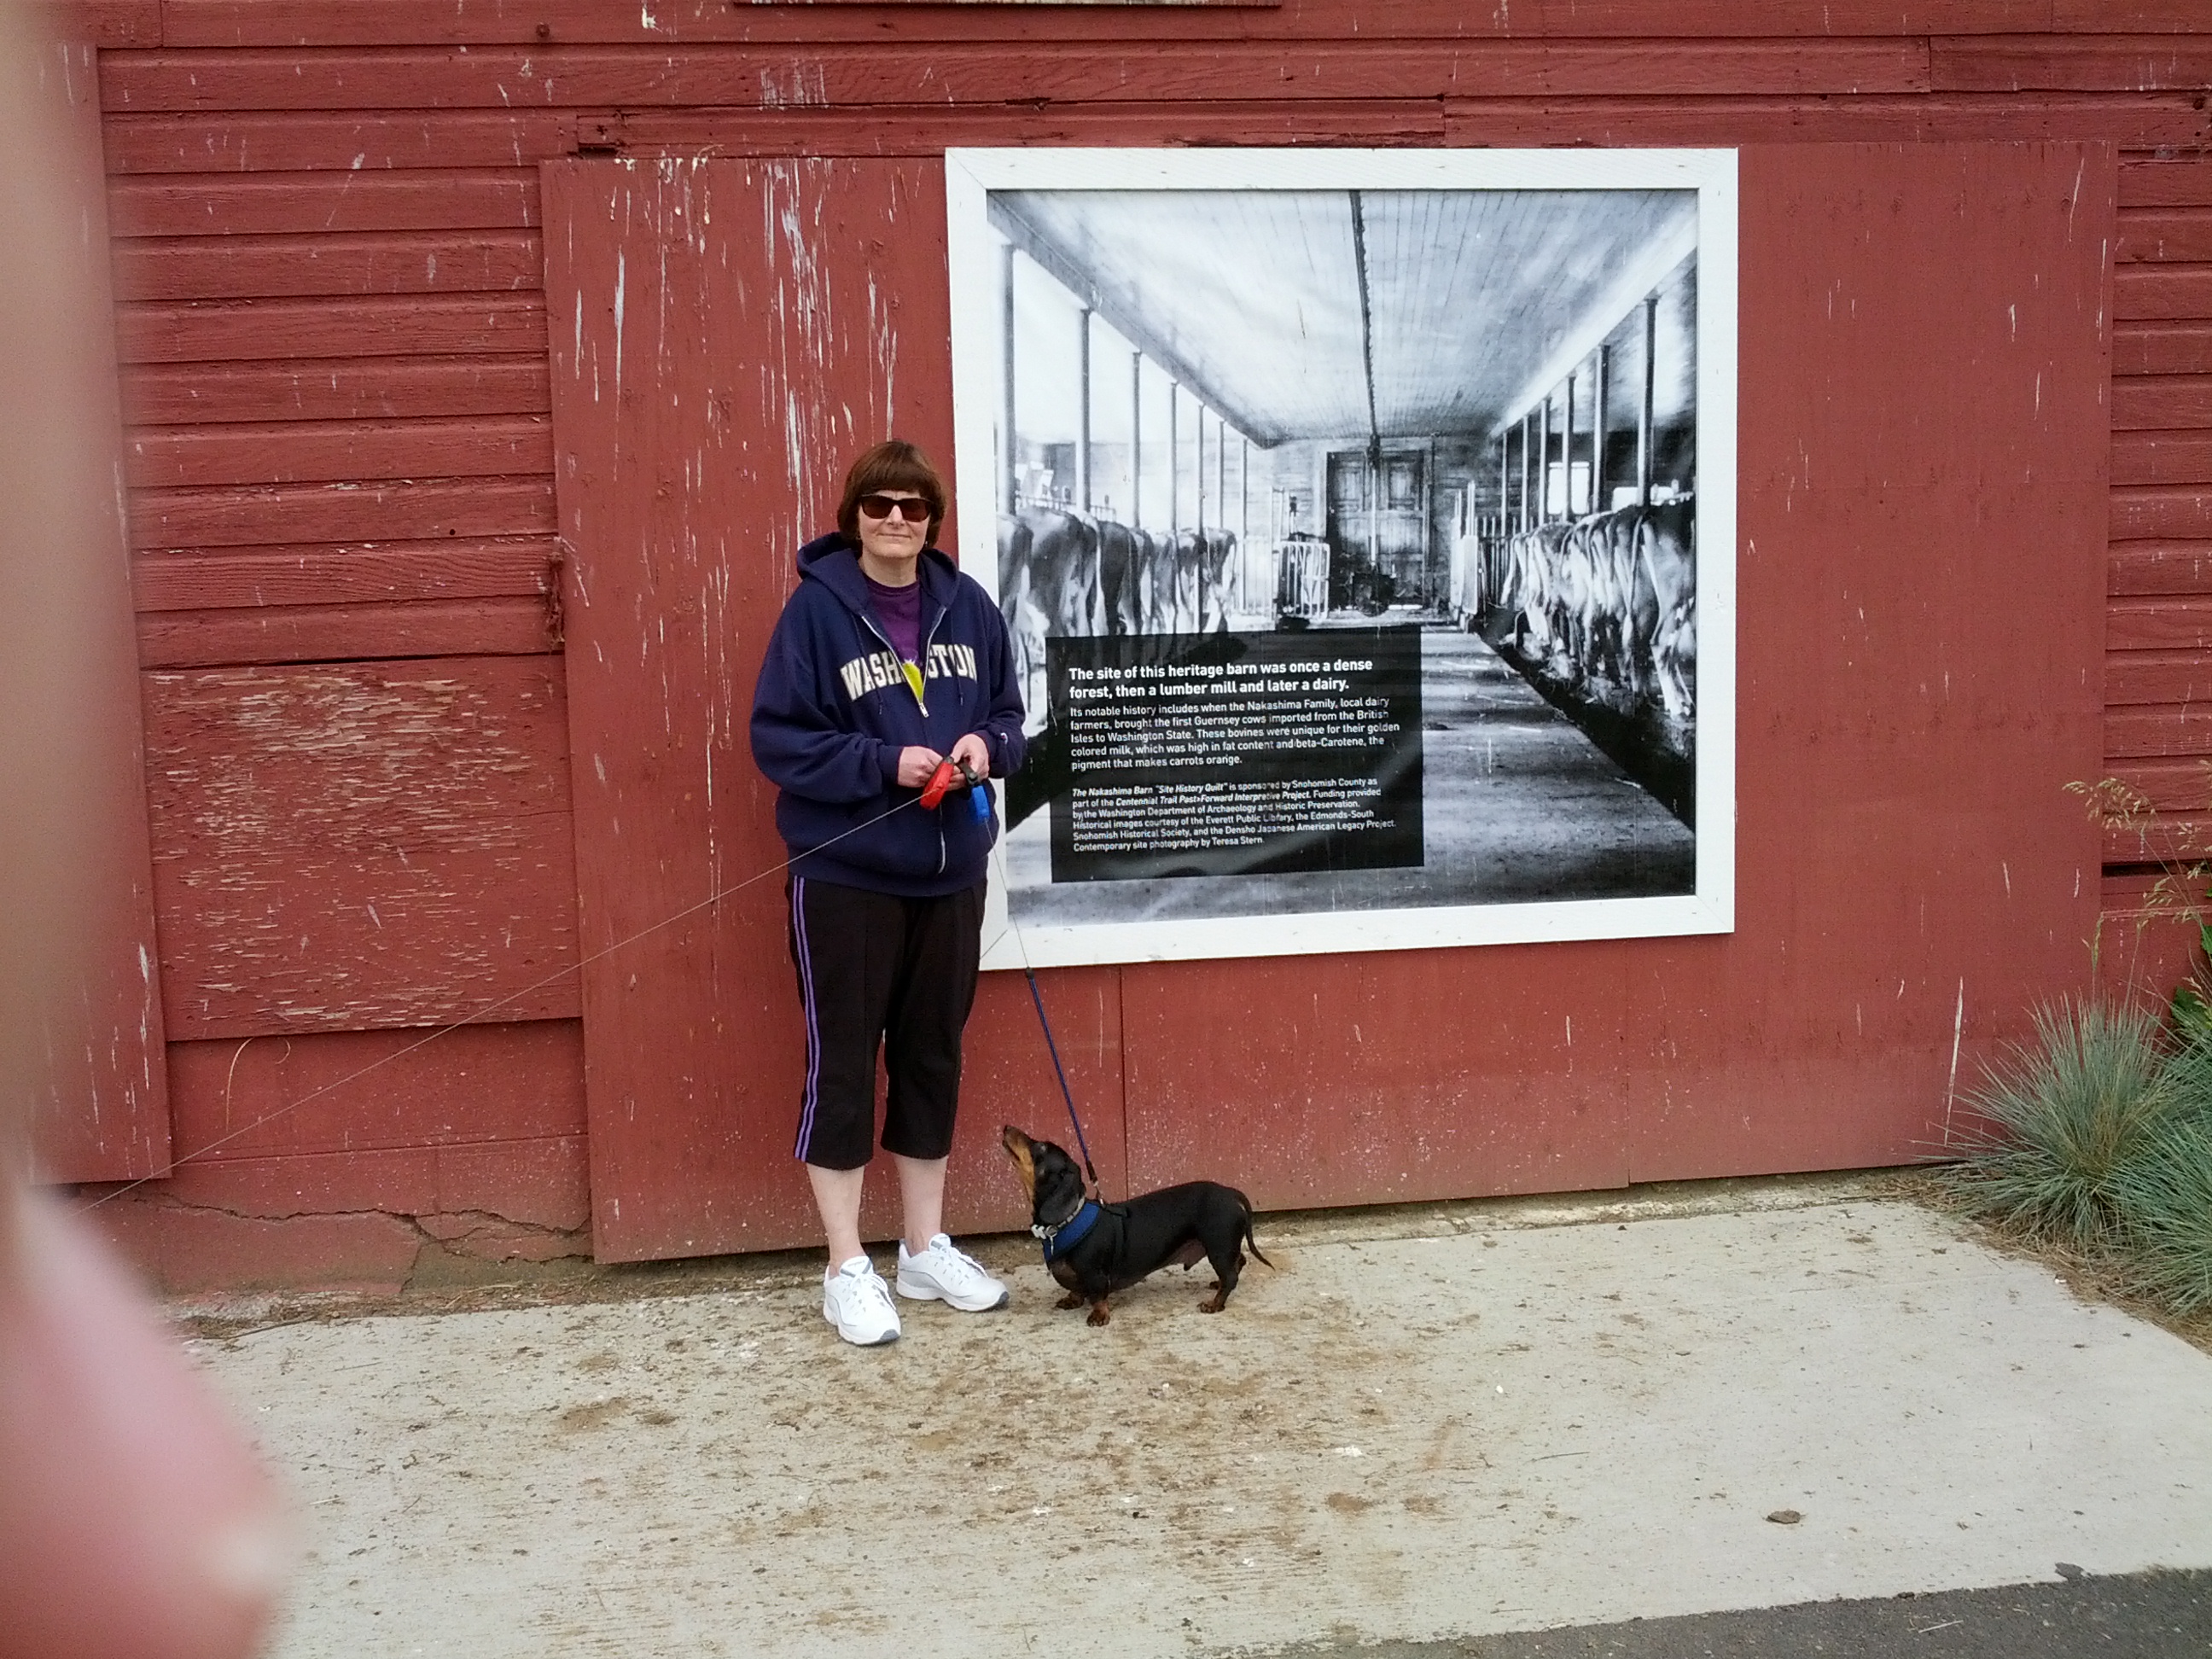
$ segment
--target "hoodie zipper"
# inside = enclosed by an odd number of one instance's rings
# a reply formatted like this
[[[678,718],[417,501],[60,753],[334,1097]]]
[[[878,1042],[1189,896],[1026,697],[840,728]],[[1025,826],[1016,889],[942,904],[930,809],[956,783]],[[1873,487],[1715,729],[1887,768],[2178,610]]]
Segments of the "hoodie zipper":
[[[926,665],[929,659],[936,632],[949,611],[949,606],[941,607],[938,617],[933,620],[926,635],[922,638],[918,653],[921,661],[916,665],[917,672],[926,676]],[[940,812],[938,834],[939,850],[938,873],[941,875],[949,861],[949,848],[943,825],[943,817]],[[922,707],[926,720],[927,714],[926,703]]]
[[[873,618],[861,612],[859,617],[869,632],[881,642],[895,659],[901,661],[903,672],[904,660],[900,659],[896,647],[876,624]],[[916,689],[915,678],[908,678],[902,672],[902,678],[916,699],[917,704],[926,720],[928,714],[926,701],[921,692]],[[913,665],[916,671],[916,678],[922,678],[921,662]],[[927,646],[925,641],[921,653],[926,662]],[[931,636],[933,640],[934,628]]]
[[[926,679],[925,665],[938,628],[942,623],[950,607],[941,607],[939,617],[933,620],[927,635],[921,641],[918,654],[922,660],[914,665],[916,678]],[[882,642],[896,659],[898,654],[896,647],[866,611],[856,613],[866,629]],[[940,815],[937,823],[937,837],[939,843],[939,859],[936,874],[942,874],[949,861],[949,849]],[[926,724],[928,715],[926,701],[912,679],[907,679],[908,689],[913,691]]]

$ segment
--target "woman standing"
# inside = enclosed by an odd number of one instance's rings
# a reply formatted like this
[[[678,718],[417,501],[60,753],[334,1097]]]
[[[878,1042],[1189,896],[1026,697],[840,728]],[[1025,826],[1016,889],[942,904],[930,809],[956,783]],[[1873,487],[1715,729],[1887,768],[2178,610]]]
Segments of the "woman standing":
[[[863,1179],[875,1142],[874,1074],[880,1044],[890,1083],[881,1144],[896,1166],[904,1216],[896,1281],[898,1294],[975,1312],[1005,1305],[1006,1288],[954,1246],[939,1224],[961,1068],[961,1036],[975,991],[987,859],[997,822],[962,788],[925,807],[920,794],[945,759],[963,769],[988,805],[990,776],[1011,774],[1023,759],[1023,708],[1003,618],[987,594],[933,544],[946,504],[944,482],[917,447],[893,440],[864,452],[848,473],[836,532],[799,550],[799,581],[778,618],[757,688],[750,734],[757,766],[779,788],[777,825],[790,850],[789,936],[805,1025],[807,1064],[797,1139],[830,1246],[823,1313],[845,1340],[866,1346],[899,1335],[896,1305],[862,1249],[858,1229]]]

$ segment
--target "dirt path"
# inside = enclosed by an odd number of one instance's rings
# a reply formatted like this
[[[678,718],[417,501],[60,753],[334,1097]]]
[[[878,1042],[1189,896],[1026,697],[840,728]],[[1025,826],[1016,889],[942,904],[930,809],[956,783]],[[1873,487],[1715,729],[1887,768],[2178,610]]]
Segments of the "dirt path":
[[[1405,1213],[1370,1232],[1346,1217],[1262,1236],[1283,1271],[1252,1270],[1226,1315],[1198,1314],[1199,1280],[1173,1273],[1127,1296],[1104,1331],[1058,1313],[1031,1251],[1010,1239],[985,1247],[1014,1283],[1014,1307],[994,1316],[919,1307],[890,1350],[844,1348],[820,1322],[808,1264],[706,1294],[273,1326],[198,1345],[294,1484],[313,1541],[279,1655],[812,1655],[1190,1654],[1313,1642],[1406,1639],[2045,1578],[2060,1559],[2100,1572],[2211,1563],[2212,1360],[2110,1308],[2082,1305],[2038,1265],[1988,1252],[1940,1216],[1812,1184],[1804,1207],[1741,1211],[1516,1226],[1539,1212],[1469,1206]]]

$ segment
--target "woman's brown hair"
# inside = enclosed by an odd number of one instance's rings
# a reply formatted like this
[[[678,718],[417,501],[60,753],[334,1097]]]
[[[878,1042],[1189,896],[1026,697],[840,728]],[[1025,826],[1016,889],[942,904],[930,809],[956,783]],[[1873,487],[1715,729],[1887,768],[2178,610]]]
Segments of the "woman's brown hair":
[[[921,449],[907,441],[893,439],[874,445],[856,459],[848,474],[837,519],[838,526],[848,541],[858,546],[858,503],[862,495],[886,489],[910,490],[922,495],[932,508],[925,541],[933,546],[945,512],[946,489],[943,480]]]

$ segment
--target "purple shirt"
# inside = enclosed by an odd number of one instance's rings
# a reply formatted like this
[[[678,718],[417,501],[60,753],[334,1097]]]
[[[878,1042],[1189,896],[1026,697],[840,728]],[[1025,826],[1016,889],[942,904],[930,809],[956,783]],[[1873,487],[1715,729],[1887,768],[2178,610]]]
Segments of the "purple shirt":
[[[921,586],[918,580],[902,587],[887,587],[864,575],[870,601],[890,642],[904,662],[919,662]]]

